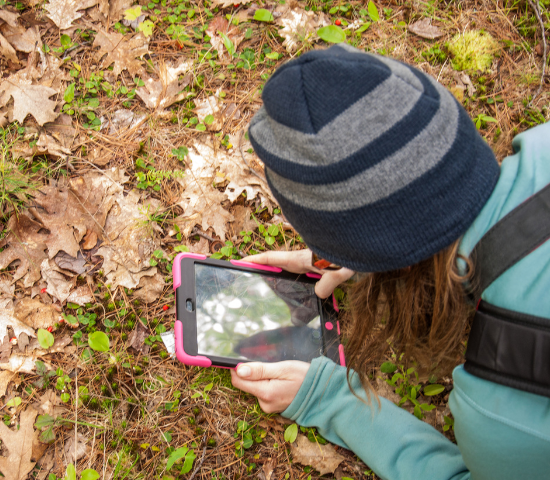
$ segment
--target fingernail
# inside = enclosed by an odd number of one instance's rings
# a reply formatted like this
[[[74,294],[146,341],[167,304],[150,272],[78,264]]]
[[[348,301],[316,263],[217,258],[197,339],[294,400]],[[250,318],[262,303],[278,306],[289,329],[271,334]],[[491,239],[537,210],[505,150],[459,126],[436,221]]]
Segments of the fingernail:
[[[242,366],[237,369],[237,374],[241,377],[247,377],[251,375],[251,371],[250,367],[246,366]]]

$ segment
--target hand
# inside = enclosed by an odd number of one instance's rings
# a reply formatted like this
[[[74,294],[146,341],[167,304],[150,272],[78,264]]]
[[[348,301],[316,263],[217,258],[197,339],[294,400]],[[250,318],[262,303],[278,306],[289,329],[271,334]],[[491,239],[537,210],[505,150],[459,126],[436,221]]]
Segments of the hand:
[[[311,251],[307,249],[295,251],[271,251],[255,255],[244,257],[243,261],[279,267],[287,271],[300,274],[310,272],[322,275],[322,278],[315,284],[315,292],[319,298],[326,298],[331,295],[335,287],[346,281],[353,276],[354,272],[346,268],[342,268],[338,270],[321,270],[311,265]]]
[[[283,361],[274,363],[266,363],[254,362],[242,364],[235,370],[231,370],[232,382],[234,386],[257,397],[261,408],[267,413],[282,412],[290,405],[299,390],[311,364],[300,361]]]

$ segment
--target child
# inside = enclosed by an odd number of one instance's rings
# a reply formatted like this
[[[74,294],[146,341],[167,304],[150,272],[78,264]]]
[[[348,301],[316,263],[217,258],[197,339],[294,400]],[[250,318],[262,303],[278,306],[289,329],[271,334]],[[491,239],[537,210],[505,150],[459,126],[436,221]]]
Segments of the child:
[[[544,189],[550,182],[550,125],[544,124],[518,135],[513,143],[516,153],[499,165],[462,107],[446,89],[418,70],[388,58],[366,54],[343,44],[323,51],[312,51],[278,69],[263,89],[264,105],[251,121],[249,135],[255,150],[264,163],[268,182],[285,215],[315,254],[344,268],[324,273],[315,290],[323,298],[355,272],[366,272],[353,288],[350,302],[352,325],[346,352],[349,373],[324,357],[311,362],[248,363],[231,373],[234,385],[257,396],[264,411],[278,412],[304,426],[315,426],[329,441],[352,450],[383,479],[491,479],[548,478],[550,470],[550,250],[550,203]],[[368,367],[380,363],[389,346],[424,371],[440,374],[452,363],[454,387],[448,402],[455,421],[456,446],[429,425],[381,397],[379,404],[368,395]],[[246,260],[278,266],[294,272],[319,271],[311,266],[310,250],[294,252],[268,252]],[[460,364],[464,337],[476,302],[479,306],[470,335],[466,367]],[[503,260],[498,255],[517,257],[491,276]],[[540,236],[527,248],[521,236]],[[498,222],[512,212],[513,222]],[[476,258],[470,258],[475,246]]]

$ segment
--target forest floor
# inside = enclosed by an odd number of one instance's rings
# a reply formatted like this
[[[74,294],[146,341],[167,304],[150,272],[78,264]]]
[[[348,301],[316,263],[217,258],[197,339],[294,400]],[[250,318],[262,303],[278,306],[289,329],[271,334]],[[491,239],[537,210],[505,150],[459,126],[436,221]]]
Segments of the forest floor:
[[[500,0],[460,1],[384,0],[364,1],[326,0],[254,2],[235,0],[61,0],[0,1],[0,388],[2,472],[6,478],[161,479],[295,479],[324,478],[377,478],[352,452],[328,445],[314,429],[300,429],[278,415],[264,415],[255,398],[232,388],[228,371],[187,367],[170,357],[163,340],[173,328],[175,310],[171,272],[174,255],[182,251],[210,254],[222,259],[237,258],[268,249],[303,249],[301,238],[284,219],[266,183],[260,163],[247,140],[246,128],[260,105],[264,83],[280,64],[309,50],[342,40],[365,51],[391,56],[418,67],[448,87],[461,102],[500,161],[511,152],[511,140],[517,133],[550,119],[550,89],[547,62],[550,1]],[[400,403],[452,439],[452,419],[446,404],[452,381],[446,378],[423,382],[391,356],[376,374],[379,392]]]

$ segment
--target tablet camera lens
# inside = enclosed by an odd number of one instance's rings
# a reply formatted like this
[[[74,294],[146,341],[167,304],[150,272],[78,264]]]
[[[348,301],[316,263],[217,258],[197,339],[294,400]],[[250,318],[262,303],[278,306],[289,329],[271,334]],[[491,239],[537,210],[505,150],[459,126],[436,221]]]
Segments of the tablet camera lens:
[[[186,310],[190,312],[194,311],[193,310],[193,304],[192,300],[188,299],[186,301]]]

